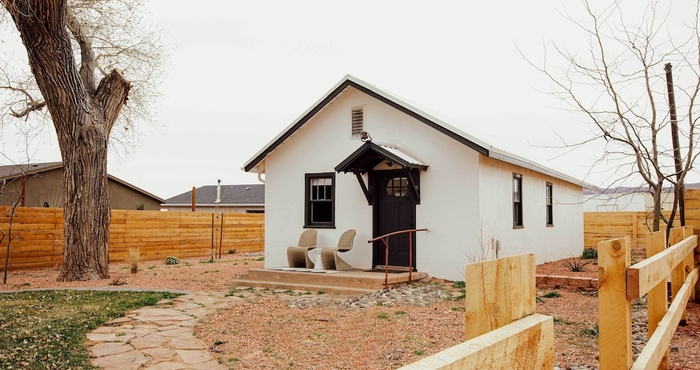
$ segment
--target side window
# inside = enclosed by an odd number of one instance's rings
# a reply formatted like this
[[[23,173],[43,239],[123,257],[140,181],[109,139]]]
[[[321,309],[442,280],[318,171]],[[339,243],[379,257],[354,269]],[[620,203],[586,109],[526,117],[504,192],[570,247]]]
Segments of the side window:
[[[335,226],[334,221],[334,207],[335,185],[335,173],[328,173],[306,174],[305,177],[305,227],[327,227],[331,228]]]
[[[553,226],[553,185],[550,183],[546,183],[546,225],[549,226]]]
[[[513,173],[513,178],[512,176],[513,184],[512,192],[513,212],[513,228],[521,228],[524,226],[523,221],[523,215],[522,192],[522,174]]]

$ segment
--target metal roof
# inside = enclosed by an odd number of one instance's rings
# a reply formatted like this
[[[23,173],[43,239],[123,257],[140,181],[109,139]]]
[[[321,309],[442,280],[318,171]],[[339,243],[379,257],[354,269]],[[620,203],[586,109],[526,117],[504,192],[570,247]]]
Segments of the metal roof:
[[[264,159],[273,151],[317,113],[347,88],[354,88],[371,96],[403,112],[482,154],[504,162],[526,168],[578,185],[591,188],[593,186],[573,177],[548,168],[537,163],[497,148],[447,123],[444,119],[438,118],[436,114],[430,113],[395,95],[350,75],[346,76],[325,94],[313,105],[302,114],[245,163],[243,169],[247,172],[253,172],[260,173],[264,172]]]

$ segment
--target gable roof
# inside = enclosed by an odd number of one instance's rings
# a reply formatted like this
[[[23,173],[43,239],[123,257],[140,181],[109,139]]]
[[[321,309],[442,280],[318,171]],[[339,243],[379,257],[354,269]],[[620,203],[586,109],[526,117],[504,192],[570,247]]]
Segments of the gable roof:
[[[343,79],[339,82],[320,99],[287,127],[244,164],[244,171],[249,172],[261,164],[267,156],[292,135],[316,114],[346,89],[352,87],[420,121],[453,139],[465,145],[483,155],[508,163],[532,170],[581,186],[591,186],[578,179],[546,167],[524,158],[496,148],[481,140],[449,124],[443,120],[395,95],[347,74]]]
[[[25,164],[0,166],[0,181],[19,177],[23,174],[28,175],[32,175],[57,169],[63,169],[63,162],[45,162],[43,163],[31,163]],[[164,199],[131,184],[123,180],[112,175],[108,174],[108,179],[112,180],[147,196],[157,201],[162,203]]]
[[[221,185],[221,201],[219,204],[223,206],[228,205],[234,205],[239,206],[264,205],[265,201],[264,184],[244,184],[242,185]],[[196,189],[196,205],[214,205],[216,198],[216,191],[217,185],[206,185]],[[170,198],[165,201],[164,205],[172,206],[177,205],[191,205],[192,190]]]

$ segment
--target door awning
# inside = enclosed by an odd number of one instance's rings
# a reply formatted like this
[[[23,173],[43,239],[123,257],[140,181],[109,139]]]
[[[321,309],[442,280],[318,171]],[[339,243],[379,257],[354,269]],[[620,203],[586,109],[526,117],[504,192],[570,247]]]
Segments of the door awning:
[[[428,166],[421,163],[407,154],[396,148],[367,141],[348,157],[335,167],[336,172],[358,172],[362,173],[367,172],[383,161],[387,160],[397,164],[406,169],[413,169],[426,170]]]
[[[374,143],[370,141],[366,141],[363,145],[335,167],[335,171],[345,173],[350,172],[354,173],[360,185],[369,205],[373,204],[372,195],[362,177],[362,174],[370,171],[383,162],[388,161],[389,165],[398,164],[403,170],[409,183],[409,188],[416,202],[420,204],[420,196],[416,188],[415,182],[413,177],[412,170],[425,170],[429,167],[396,148],[385,145]]]

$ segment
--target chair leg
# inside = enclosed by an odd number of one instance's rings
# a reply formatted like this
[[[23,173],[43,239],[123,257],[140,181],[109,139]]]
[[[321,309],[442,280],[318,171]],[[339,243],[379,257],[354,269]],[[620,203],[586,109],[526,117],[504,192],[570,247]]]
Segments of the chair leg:
[[[336,269],[335,260],[335,249],[321,249],[322,265],[323,269],[328,270],[334,270]]]
[[[306,260],[304,256],[307,252],[307,247],[302,247],[290,246],[287,250],[288,266],[294,268],[306,268]]]
[[[354,268],[346,262],[339,256],[337,250],[334,254],[335,259],[334,257],[335,266],[336,270],[343,271],[351,270]]]

